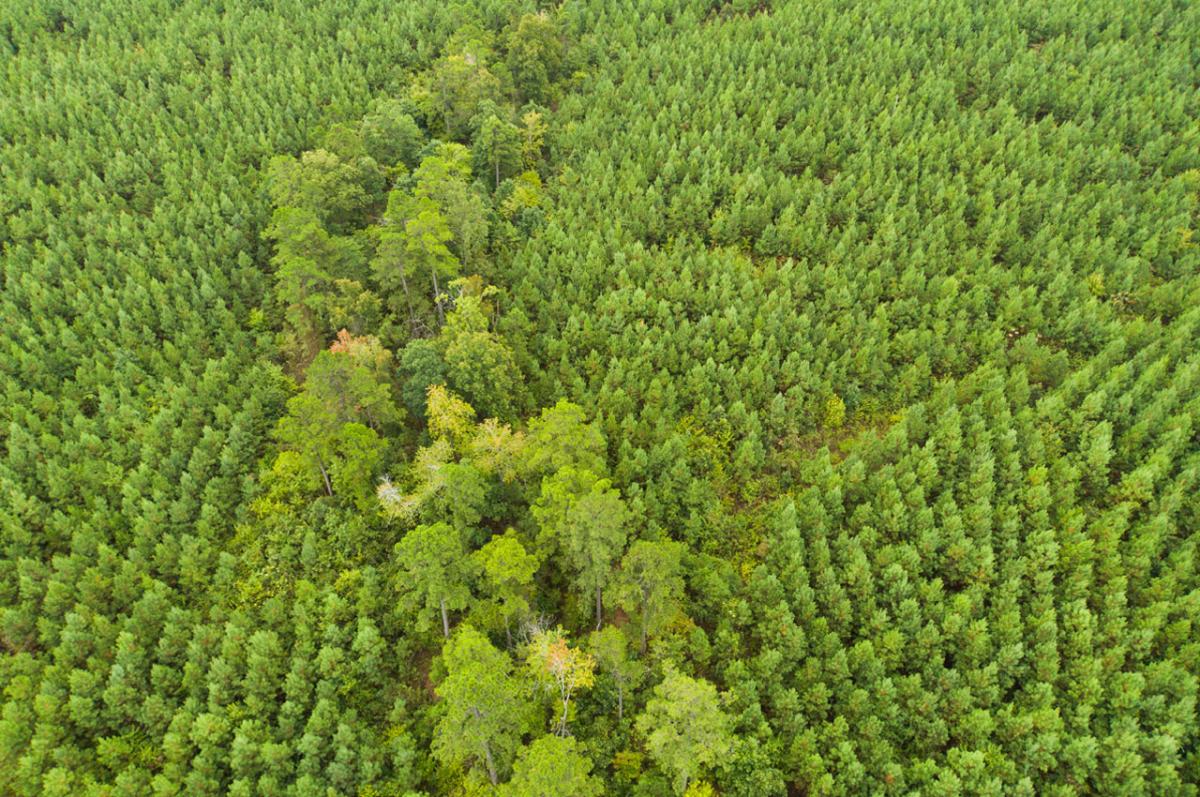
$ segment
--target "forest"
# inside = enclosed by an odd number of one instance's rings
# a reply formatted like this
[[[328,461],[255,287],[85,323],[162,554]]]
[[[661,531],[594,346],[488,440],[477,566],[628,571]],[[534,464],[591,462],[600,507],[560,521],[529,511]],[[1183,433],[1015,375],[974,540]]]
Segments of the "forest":
[[[0,555],[0,794],[16,797],[415,797],[1200,796],[1200,4],[1184,0],[439,0],[223,0],[11,0],[0,8]]]

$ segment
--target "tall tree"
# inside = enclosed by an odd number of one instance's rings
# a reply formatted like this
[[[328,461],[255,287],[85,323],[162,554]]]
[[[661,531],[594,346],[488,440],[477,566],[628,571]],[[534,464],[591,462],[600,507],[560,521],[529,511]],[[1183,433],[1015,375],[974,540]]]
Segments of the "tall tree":
[[[501,797],[598,797],[604,790],[602,781],[591,775],[592,762],[580,752],[578,743],[574,738],[548,735],[539,738],[519,751],[511,780],[500,789]]]
[[[513,665],[508,655],[494,647],[483,634],[464,624],[444,646],[442,656],[447,675],[436,688],[442,714],[435,728],[432,749],[434,756],[444,764],[454,766],[474,761],[483,762],[492,785],[498,783],[531,720],[531,707],[520,681],[513,676]]]
[[[445,372],[452,387],[461,394],[485,417],[510,418],[521,400],[517,367],[511,350],[503,338],[492,330],[485,300],[494,293],[494,288],[485,288],[480,293],[468,292],[471,286],[464,279],[453,284],[459,291],[453,312],[448,316],[439,337],[444,352]]]
[[[532,102],[545,103],[551,99],[553,84],[561,76],[565,59],[564,43],[555,20],[546,12],[523,15],[509,31],[506,40],[508,50],[507,61],[515,83],[525,99]]]
[[[522,164],[522,138],[520,128],[492,113],[481,124],[474,143],[474,157],[477,173],[487,173],[492,177],[493,189],[499,189],[502,177],[506,178],[517,172]]]
[[[433,199],[418,197],[408,205],[406,219],[404,223],[403,253],[408,262],[412,263],[414,273],[429,275],[432,291],[432,296],[437,312],[439,321],[444,323],[443,297],[439,275],[445,280],[458,276],[460,268],[459,262],[447,246],[453,236],[444,214]]]
[[[437,146],[432,153],[426,156],[413,174],[412,196],[416,199],[428,199],[434,202],[445,219],[451,234],[449,245],[462,264],[469,269],[478,269],[483,265],[482,256],[487,246],[489,226],[487,202],[472,180],[471,151],[461,144],[444,143]]]
[[[450,638],[449,611],[465,609],[470,598],[468,580],[470,573],[470,561],[460,532],[449,524],[443,522],[430,525],[420,525],[408,532],[395,548],[395,554],[400,570],[398,585],[404,604],[413,609],[423,609],[429,612],[439,612],[444,636]]]
[[[561,398],[554,406],[543,409],[538,417],[530,421],[523,467],[530,475],[539,479],[567,466],[572,466],[599,474],[606,472],[606,441],[596,425],[588,422],[585,411],[578,405]]]
[[[364,187],[364,173],[354,164],[345,162],[337,155],[325,149],[305,151],[298,159],[282,155],[273,158],[268,165],[266,182],[275,206],[279,208],[296,208],[311,212],[330,232],[343,234],[362,221],[365,210],[371,202],[371,196]]]
[[[393,400],[389,373],[391,356],[375,339],[342,335],[330,350],[319,353],[307,371],[304,386],[300,393],[288,401],[287,413],[278,423],[274,434],[282,445],[303,455],[321,476],[327,495],[334,495],[334,471],[343,460],[357,462],[353,468],[340,467],[339,479],[354,495],[371,493],[370,483],[386,445],[377,432],[399,420],[401,415]]]
[[[543,682],[556,692],[560,706],[553,729],[559,736],[567,736],[572,696],[579,690],[591,687],[594,683],[595,659],[584,650],[570,647],[565,633],[560,627],[552,630],[537,631],[529,642],[526,653],[527,662],[536,679]]]
[[[599,669],[611,678],[617,690],[618,706],[618,721],[622,720],[627,692],[638,684],[644,672],[644,666],[630,657],[626,635],[620,628],[610,625],[592,633],[589,638],[589,648],[597,663]]]
[[[645,738],[647,751],[659,766],[673,776],[676,793],[683,794],[691,780],[706,768],[723,760],[733,749],[732,723],[722,710],[716,688],[708,681],[687,676],[671,668],[662,682],[655,687],[643,713],[636,720],[637,731]]]
[[[536,558],[525,550],[514,531],[511,529],[503,535],[496,536],[472,555],[476,566],[481,573],[485,591],[490,597],[490,611],[504,628],[510,647],[512,643],[512,631],[514,623],[520,622],[530,612],[529,593],[538,564]]]
[[[286,344],[294,364],[300,370],[306,367],[321,348],[330,330],[328,326],[330,295],[339,277],[352,269],[352,264],[361,256],[353,242],[348,238],[330,235],[311,210],[282,206],[275,211],[265,234],[277,243],[272,262],[275,267],[276,294],[286,307],[285,316],[292,339]]]
[[[641,635],[641,653],[646,652],[649,637],[660,632],[678,613],[683,600],[684,586],[682,575],[683,559],[686,549],[683,544],[669,540],[654,542],[642,540],[634,543],[622,559],[621,576],[623,587],[621,605],[638,616]]]
[[[629,513],[617,490],[612,488],[610,480],[597,478],[593,473],[567,466],[543,481],[542,491],[533,511],[541,529],[540,540],[551,541],[563,554],[573,570],[576,587],[585,598],[594,598],[597,630],[603,621],[603,590],[611,578],[614,563],[625,548]]]

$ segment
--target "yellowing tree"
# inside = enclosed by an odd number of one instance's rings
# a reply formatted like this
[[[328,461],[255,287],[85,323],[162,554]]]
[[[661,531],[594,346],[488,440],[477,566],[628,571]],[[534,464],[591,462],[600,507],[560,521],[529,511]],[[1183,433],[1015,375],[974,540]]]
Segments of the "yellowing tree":
[[[595,659],[584,650],[570,647],[565,634],[561,628],[547,631],[539,631],[533,636],[526,653],[527,663],[537,679],[556,692],[561,708],[552,730],[560,736],[567,736],[571,695],[581,689],[590,688],[594,683]]]

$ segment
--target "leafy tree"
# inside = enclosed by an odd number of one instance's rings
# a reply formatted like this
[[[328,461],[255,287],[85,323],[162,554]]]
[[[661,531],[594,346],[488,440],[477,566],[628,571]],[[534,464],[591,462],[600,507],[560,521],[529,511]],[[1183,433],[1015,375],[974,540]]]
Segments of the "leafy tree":
[[[719,762],[733,750],[732,724],[722,710],[716,689],[707,681],[687,676],[670,668],[663,681],[654,688],[653,695],[636,721],[638,732],[645,738],[646,749],[657,764],[673,776],[676,793],[683,794],[692,780],[707,768]]]
[[[624,586],[621,604],[626,610],[637,614],[641,631],[641,652],[645,654],[649,637],[660,632],[678,613],[684,597],[682,570],[685,547],[680,543],[668,540],[656,542],[642,540],[634,543],[622,560],[621,575]]]
[[[500,80],[487,68],[483,52],[473,47],[464,51],[447,55],[432,66],[414,88],[413,99],[431,121],[432,125],[444,132],[449,139],[460,141],[466,139],[470,132],[470,122],[474,118],[481,103],[499,97],[501,92]]]
[[[404,102],[390,98],[383,98],[373,102],[371,110],[362,118],[361,131],[364,145],[369,155],[386,168],[401,165],[411,168],[416,165],[417,154],[423,139],[421,131]]]
[[[603,782],[591,775],[592,762],[579,751],[579,746],[574,738],[548,735],[539,738],[519,751],[511,780],[501,788],[500,793],[506,797],[559,797],[564,794],[576,797],[597,797],[604,792]]]
[[[497,784],[529,723],[530,715],[520,682],[512,675],[512,662],[506,654],[494,648],[486,637],[468,625],[462,625],[445,645],[442,656],[447,675],[435,690],[441,700],[441,716],[435,729],[432,747],[433,755],[444,764],[454,766],[474,761],[483,763],[493,785]]]
[[[474,156],[477,174],[491,174],[495,190],[499,188],[502,178],[506,178],[518,171],[521,165],[522,147],[521,131],[515,125],[492,114],[482,122],[474,142]]]
[[[529,597],[533,580],[538,564],[536,558],[525,550],[514,531],[510,529],[505,534],[496,536],[472,555],[476,567],[482,575],[485,591],[491,595],[493,611],[503,626],[511,646],[513,626],[530,613]]]
[[[437,204],[432,199],[420,197],[404,203],[402,234],[385,233],[381,240],[382,251],[375,260],[376,274],[382,280],[390,280],[392,274],[408,290],[404,275],[407,268],[411,268],[414,274],[429,278],[432,289],[432,300],[437,311],[439,321],[444,323],[443,297],[438,275],[446,279],[457,276],[460,269],[459,261],[447,247],[453,236],[446,218]]]
[[[536,169],[542,160],[546,136],[549,129],[542,112],[534,110],[529,110],[522,114],[520,121],[521,150],[522,162],[526,169]]]
[[[311,213],[327,230],[341,234],[348,232],[361,216],[372,199],[363,186],[364,175],[355,165],[345,162],[336,155],[324,149],[316,149],[303,152],[299,159],[283,156],[272,158],[267,169],[267,186],[276,207],[283,208],[294,208]]]
[[[483,255],[488,243],[489,229],[488,216],[489,210],[482,196],[472,184],[471,151],[463,145],[455,143],[443,143],[438,145],[422,161],[412,176],[413,184],[412,195],[415,200],[427,199],[433,201],[445,219],[452,235],[449,245],[458,258],[466,267],[477,269],[483,266]]]
[[[430,434],[435,440],[445,441],[458,449],[464,449],[475,431],[475,411],[472,406],[441,385],[432,385],[427,392],[427,408],[428,426]]]
[[[277,296],[287,305],[286,316],[293,338],[289,345],[295,361],[301,367],[306,367],[324,344],[328,329],[330,295],[340,274],[349,271],[358,254],[352,242],[329,234],[322,226],[316,215],[310,210],[284,207],[277,209],[265,234],[275,239],[277,246],[273,262],[276,268]]]
[[[469,586],[470,564],[460,531],[446,523],[418,526],[407,533],[395,547],[395,555],[401,575],[397,583],[404,604],[412,609],[439,612],[444,636],[450,638],[449,612],[465,609],[471,597]]]
[[[357,498],[371,493],[370,481],[387,445],[376,432],[400,418],[391,396],[391,386],[386,377],[390,355],[370,338],[358,344],[348,337],[341,339],[334,349],[320,353],[308,370],[302,392],[288,401],[288,412],[277,424],[275,435],[283,446],[304,456],[321,476],[327,495],[334,495],[333,471],[337,470],[338,480]],[[348,350],[346,340],[357,349]]]
[[[521,16],[507,35],[507,63],[518,89],[526,99],[533,102],[544,103],[550,99],[552,84],[559,79],[565,63],[565,48],[555,20],[546,12]]]
[[[445,364],[438,346],[435,341],[428,339],[413,339],[400,352],[398,359],[398,371],[401,383],[400,394],[404,406],[412,418],[424,423],[427,418],[426,413],[427,397],[431,387],[445,384]]]
[[[370,263],[373,277],[389,298],[389,307],[393,313],[404,314],[407,318],[410,331],[417,329],[420,322],[416,301],[409,287],[409,276],[420,276],[416,270],[426,263],[423,252],[414,252],[406,228],[392,225],[394,217],[388,217],[387,224],[379,228],[375,254]],[[403,296],[403,304],[398,300]]]
[[[600,670],[611,678],[617,690],[618,702],[618,721],[623,719],[625,695],[638,685],[644,671],[642,665],[629,656],[627,637],[621,629],[610,625],[591,633],[589,640],[589,648]]]
[[[567,466],[543,481],[541,494],[532,511],[540,526],[543,546],[550,542],[560,550],[574,571],[576,587],[585,599],[594,597],[597,630],[603,621],[602,591],[611,578],[613,566],[625,547],[629,514],[617,490],[613,489],[609,480],[599,478],[590,472]]]
[[[532,474],[538,476],[551,474],[565,467],[570,466],[600,474],[606,471],[606,444],[603,436],[595,424],[588,423],[583,408],[561,398],[555,405],[542,410],[540,416],[530,421],[525,456],[525,468]]]
[[[554,732],[563,737],[567,736],[571,697],[579,690],[589,688],[594,684],[595,659],[583,649],[570,647],[565,634],[560,627],[552,630],[536,632],[528,644],[526,654],[527,663],[536,678],[546,683],[556,692],[561,708],[553,728]]]
[[[511,350],[499,336],[490,330],[490,323],[484,309],[484,298],[489,294],[485,291],[483,295],[461,293],[456,301],[454,310],[448,317],[440,335],[446,372],[450,384],[486,417],[507,418],[512,416],[518,394],[517,369]]]

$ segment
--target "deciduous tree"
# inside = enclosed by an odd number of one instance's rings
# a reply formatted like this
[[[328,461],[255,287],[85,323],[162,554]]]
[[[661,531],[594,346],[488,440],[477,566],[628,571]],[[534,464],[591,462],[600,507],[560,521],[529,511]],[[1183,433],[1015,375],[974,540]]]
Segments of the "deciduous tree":
[[[485,636],[468,625],[463,625],[445,645],[442,655],[447,675],[435,690],[442,702],[439,709],[441,716],[435,728],[432,749],[435,756],[444,764],[454,766],[475,761],[483,764],[493,786],[498,783],[529,724],[530,708],[524,689],[512,672],[513,666],[508,655],[492,646]]]
[[[511,780],[500,789],[502,797],[597,797],[604,792],[602,781],[591,775],[592,762],[580,752],[579,745],[574,738],[549,735],[540,738],[519,751]]]
[[[449,612],[464,609],[470,600],[468,580],[470,573],[470,561],[460,532],[445,522],[418,526],[407,533],[396,546],[395,555],[400,572],[397,584],[403,603],[410,608],[439,613],[444,636],[450,638]]]
[[[708,681],[687,676],[670,668],[663,681],[655,687],[643,713],[636,719],[636,727],[645,739],[646,749],[658,765],[673,776],[676,794],[684,794],[690,781],[708,767],[720,762],[733,748],[732,724],[722,709],[716,688]]]

